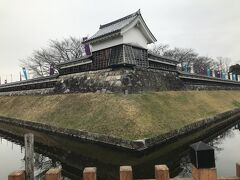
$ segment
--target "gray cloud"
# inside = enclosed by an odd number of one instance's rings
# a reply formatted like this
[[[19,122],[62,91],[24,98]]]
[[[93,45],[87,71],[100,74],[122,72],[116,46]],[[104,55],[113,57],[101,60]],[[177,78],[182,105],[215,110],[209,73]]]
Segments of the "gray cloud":
[[[0,0],[0,75],[4,78],[12,73],[16,80],[19,76],[20,66],[19,60],[31,55],[32,50],[47,46],[49,39],[61,39],[65,37],[72,36],[81,37],[87,35],[91,35],[96,32],[100,25],[124,16],[135,11],[140,8],[147,24],[158,40],[158,42],[170,44],[171,48],[175,46],[180,47],[193,48],[202,55],[207,55],[213,57],[222,56],[231,58],[235,62],[240,61],[240,53],[239,49],[240,39],[240,0],[193,0],[137,0],[133,1],[125,0],[118,1],[106,0],[96,1],[98,0],[5,0]]]

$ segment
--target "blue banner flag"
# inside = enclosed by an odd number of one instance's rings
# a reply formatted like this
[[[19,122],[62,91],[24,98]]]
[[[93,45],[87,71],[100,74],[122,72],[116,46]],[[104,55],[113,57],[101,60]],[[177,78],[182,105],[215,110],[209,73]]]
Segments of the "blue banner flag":
[[[26,80],[28,79],[27,72],[25,67],[22,68],[24,76]]]
[[[211,76],[211,72],[210,68],[207,68],[207,76],[211,77],[209,76]]]
[[[233,74],[233,80],[236,81],[236,74]]]
[[[226,75],[224,71],[222,71],[222,79],[226,79]]]

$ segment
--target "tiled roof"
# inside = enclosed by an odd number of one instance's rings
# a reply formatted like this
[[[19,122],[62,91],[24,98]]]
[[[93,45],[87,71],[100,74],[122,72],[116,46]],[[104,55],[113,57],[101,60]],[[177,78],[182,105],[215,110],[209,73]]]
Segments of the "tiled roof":
[[[148,54],[149,58],[150,57],[152,56],[157,58],[158,59],[162,60],[163,59],[168,61],[172,63],[178,63],[179,61],[169,57],[165,56],[161,56],[155,53],[149,51]]]
[[[90,56],[85,56],[77,59],[64,62],[62,62],[56,65],[57,67],[58,68],[62,68],[60,67],[65,66],[80,63],[78,62],[83,62],[90,61],[92,56],[93,55],[88,55]]]
[[[88,42],[111,34],[118,33],[122,30],[121,29],[125,27],[133,21],[134,21],[137,16],[140,15],[140,10],[138,10],[138,11],[129,15],[119,19],[103,25],[100,25],[100,29],[91,37],[87,40],[84,42]]]

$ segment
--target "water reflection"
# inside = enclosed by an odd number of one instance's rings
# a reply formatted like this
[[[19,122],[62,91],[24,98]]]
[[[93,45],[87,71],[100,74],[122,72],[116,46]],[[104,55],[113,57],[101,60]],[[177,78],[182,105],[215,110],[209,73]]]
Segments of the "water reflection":
[[[232,176],[236,174],[235,169],[235,163],[240,161],[240,155],[239,151],[240,147],[240,124],[237,124],[232,128],[220,135],[215,139],[212,140],[212,143],[216,150],[215,153],[217,163],[216,165],[218,173],[219,173],[223,176]]]
[[[2,138],[0,138],[1,139],[0,150],[0,166],[1,168],[0,179],[7,179],[7,174],[13,170],[14,169],[23,169],[24,165],[22,160],[24,155],[23,155],[21,146],[15,144]]]
[[[215,152],[215,156],[217,172],[219,176],[234,176],[236,172],[235,171],[235,163],[240,161],[240,156],[239,152],[240,146],[240,123],[235,125],[229,129],[219,134],[213,139],[212,139],[207,143],[214,148]],[[187,155],[183,157],[182,156],[180,166],[183,170],[179,173],[178,177],[191,177],[191,166],[190,159],[189,155]]]
[[[0,163],[1,171],[0,175],[0,179],[7,179],[8,174],[13,171],[16,170],[20,170],[24,169],[25,165],[25,161],[24,152],[25,151],[24,147],[20,144],[15,143],[8,140],[4,138],[0,137],[0,159],[1,159]],[[40,180],[44,179],[43,176],[50,167],[57,167],[61,168],[60,162],[56,161],[54,161],[48,157],[45,156],[41,154],[35,152],[34,155],[34,170],[35,178],[36,180]]]
[[[64,180],[75,180],[82,176],[82,170],[88,166],[96,166],[98,169],[98,179],[119,179],[119,165],[133,165],[134,178],[154,178],[154,164],[167,164],[170,169],[171,176],[187,177],[191,177],[191,166],[188,154],[188,145],[184,145],[179,141],[170,145],[165,147],[157,148],[152,152],[141,154],[132,153],[121,151],[112,151],[111,148],[98,146],[87,142],[81,142],[51,135],[48,135],[37,132],[19,128],[20,127],[11,127],[0,123],[0,160],[1,158],[0,165],[1,168],[0,179],[7,179],[7,175],[14,170],[20,169],[24,169],[24,152],[22,135],[25,133],[32,132],[35,136],[35,154],[34,156],[35,170],[37,177],[36,179],[43,179],[43,174],[51,167],[58,167],[63,169]],[[215,150],[217,171],[219,176],[231,176],[235,174],[235,165],[236,161],[240,160],[240,155],[238,152],[240,148],[240,123],[229,129],[215,134],[207,139],[206,140]]]
[[[62,168],[61,165],[61,163],[57,161],[54,161],[51,159],[50,158],[38,153],[35,153],[34,156],[34,175],[36,180],[42,180],[44,179],[44,175],[48,169],[52,168],[50,167]]]

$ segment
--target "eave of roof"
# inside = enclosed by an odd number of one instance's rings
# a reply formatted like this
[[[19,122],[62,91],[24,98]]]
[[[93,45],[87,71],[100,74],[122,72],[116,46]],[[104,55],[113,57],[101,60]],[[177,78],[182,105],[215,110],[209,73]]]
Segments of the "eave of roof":
[[[74,64],[81,62],[81,61],[84,62],[84,60],[87,61],[92,60],[90,58],[93,56],[91,55],[87,56],[85,56],[75,60],[63,62],[56,65],[58,69],[59,68],[63,66]]]
[[[87,64],[91,64],[92,62],[92,60],[88,59],[90,60],[76,62],[71,64],[67,64],[61,65],[60,69],[68,68],[72,67],[79,66]]]
[[[151,52],[148,52],[148,54],[153,56],[165,59],[172,61],[176,63],[179,63],[179,61],[172,58],[166,56],[162,56]]]
[[[157,40],[148,27],[141,14],[140,13],[141,19],[142,19],[144,24],[148,31],[150,33],[156,43]]]
[[[149,61],[158,62],[159,63],[171,65],[176,66],[176,63],[172,63],[163,61],[150,58],[148,58]]]
[[[104,35],[99,36],[96,38],[91,39],[87,39],[87,40],[83,42],[83,44],[91,42],[101,41],[105,39],[108,39],[110,37],[117,36],[121,34],[120,31],[121,33],[121,29],[118,30],[104,34]]]

